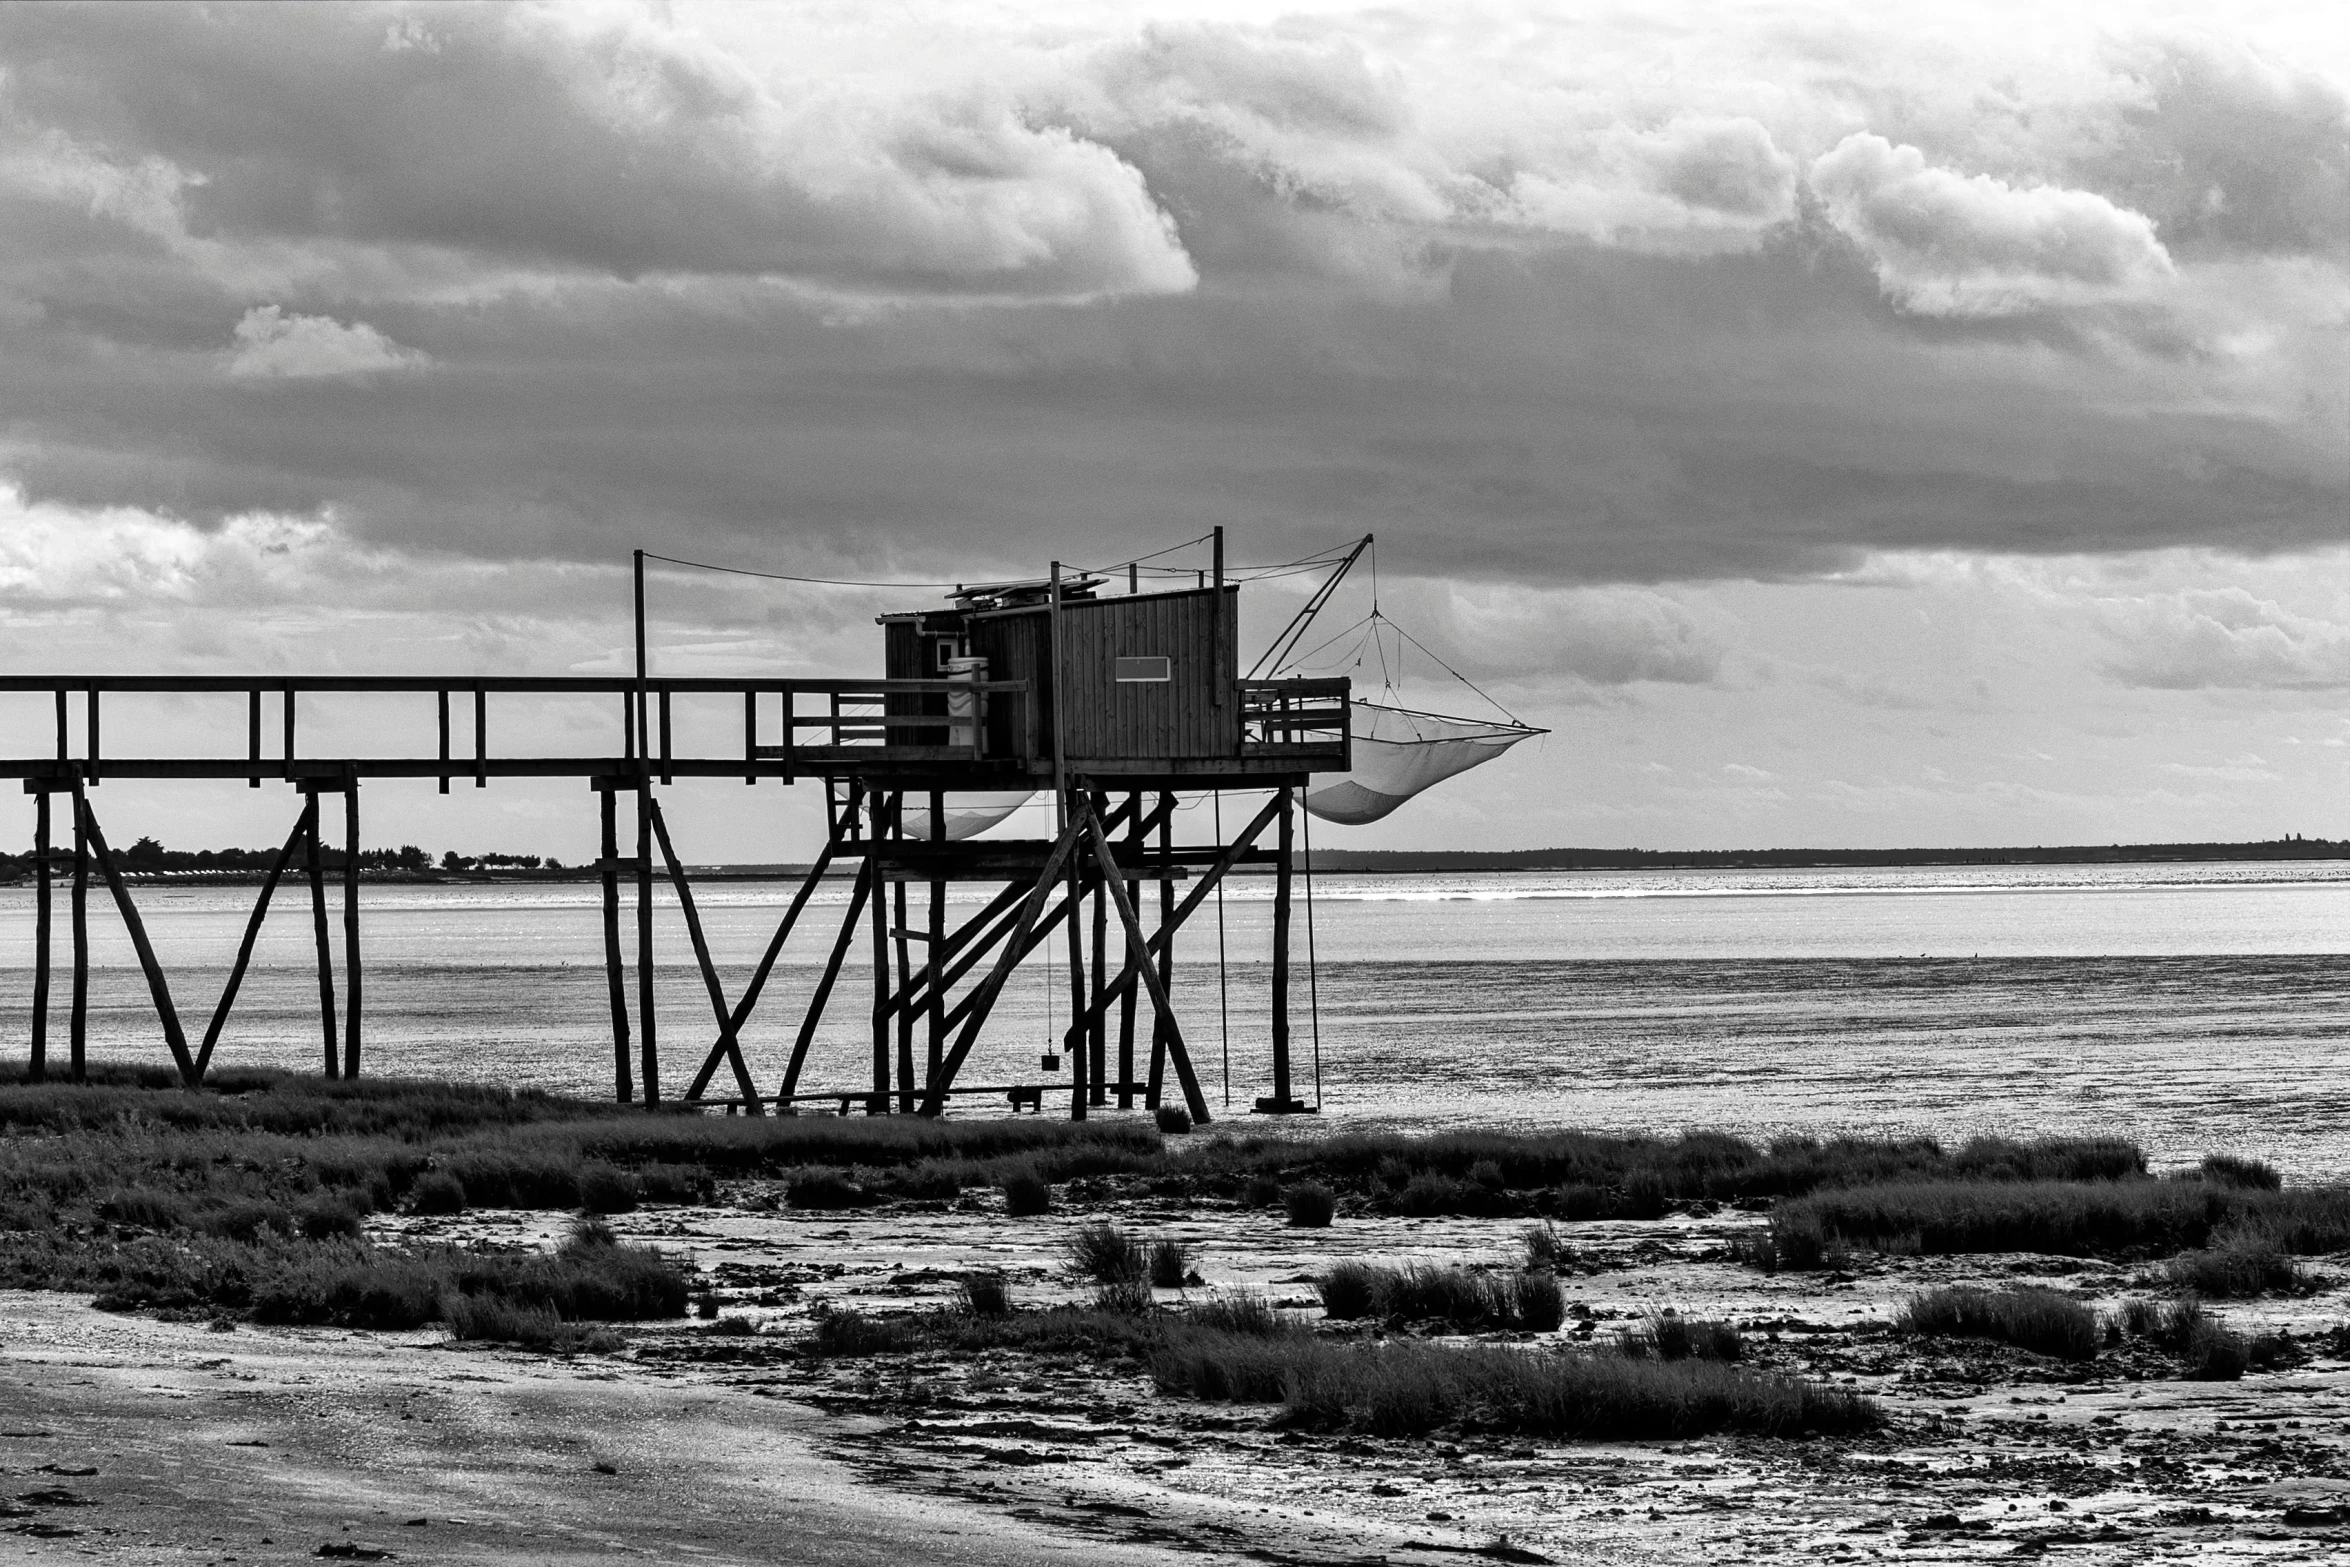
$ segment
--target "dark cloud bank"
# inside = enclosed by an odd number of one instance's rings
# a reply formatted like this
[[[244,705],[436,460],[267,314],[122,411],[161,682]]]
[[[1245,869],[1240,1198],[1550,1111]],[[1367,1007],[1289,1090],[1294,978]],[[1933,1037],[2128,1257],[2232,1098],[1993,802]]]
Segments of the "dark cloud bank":
[[[1116,551],[1226,523],[1269,556],[1375,528],[1396,570],[1530,585],[1808,575],[1886,548],[2067,554],[2202,544],[2257,554],[2340,541],[2344,517],[2344,98],[2328,82],[2220,39],[2126,39],[2076,63],[2061,104],[1941,112],[1892,59],[1873,88],[1850,65],[1865,36],[1789,46],[1773,95],[1730,80],[1671,103],[1526,65],[1485,92],[1400,24],[1161,28],[1090,40],[1010,41],[960,71],[924,56],[899,73],[791,71],[658,26],[518,8],[106,6],[1,8],[0,465],[36,501],[140,508],[208,526],[254,511],[326,518],[358,543],[497,559],[612,560],[633,544],[796,567],[957,575]]]

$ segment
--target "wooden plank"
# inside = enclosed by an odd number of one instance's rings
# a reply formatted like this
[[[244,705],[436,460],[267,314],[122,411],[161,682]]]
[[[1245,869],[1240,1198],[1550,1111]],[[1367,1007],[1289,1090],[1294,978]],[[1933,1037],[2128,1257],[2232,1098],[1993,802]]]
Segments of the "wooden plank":
[[[200,1079],[190,1053],[164,975],[135,904],[116,867],[101,829],[85,800],[78,803],[90,847],[122,917],[147,980],[167,1044],[185,1085],[194,1087]]]

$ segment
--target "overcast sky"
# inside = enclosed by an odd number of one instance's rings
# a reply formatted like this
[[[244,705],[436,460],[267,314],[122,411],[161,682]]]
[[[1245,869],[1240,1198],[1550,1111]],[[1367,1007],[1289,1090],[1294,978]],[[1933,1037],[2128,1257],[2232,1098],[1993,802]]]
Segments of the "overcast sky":
[[[1237,561],[1280,562],[1376,530],[1383,609],[1511,708],[1557,733],[1331,846],[1939,844],[2350,835],[2350,35],[2333,8],[1446,4],[1364,7],[1045,5],[0,7],[0,660],[13,669],[587,672],[621,667],[631,547],[805,575],[932,581],[1119,560],[1226,525]],[[874,614],[934,595],[658,578],[655,666],[677,672],[875,673]],[[585,794],[504,785],[476,798],[378,789],[373,823],[430,845],[591,853]],[[282,800],[109,785],[109,809],[177,843],[275,839]],[[735,788],[711,801],[693,859],[802,855],[813,802]],[[1414,706],[1478,712],[1479,700],[1419,659],[1399,691]],[[1251,635],[1270,631],[1295,584],[1254,589]]]

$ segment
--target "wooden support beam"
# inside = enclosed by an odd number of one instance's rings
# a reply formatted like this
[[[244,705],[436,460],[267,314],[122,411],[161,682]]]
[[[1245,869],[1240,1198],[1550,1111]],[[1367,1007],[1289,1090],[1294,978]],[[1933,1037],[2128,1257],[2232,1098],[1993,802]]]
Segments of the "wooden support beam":
[[[76,1084],[86,1081],[86,1045],[89,975],[89,949],[87,915],[89,861],[86,828],[87,812],[82,783],[77,773],[73,782],[74,825],[73,878],[70,899],[70,927],[72,954],[72,973],[69,1024],[69,1073]]]
[[[184,1083],[192,1088],[200,1080],[169,992],[168,985],[138,911],[108,849],[103,833],[85,799],[77,802],[91,850],[121,914],[148,983],[167,1044]]]
[[[1212,892],[1231,868],[1240,861],[1256,838],[1278,813],[1279,803],[1276,799],[1269,802],[1240,834],[1201,875],[1172,914],[1148,939],[1146,956],[1155,957],[1169,951],[1175,934]],[[1138,976],[1130,971],[1112,983],[1113,997],[1138,983]]]
[[[740,1049],[731,1012],[711,956],[690,885],[666,827],[664,814],[656,801],[651,802],[651,821],[669,875],[676,891],[694,955],[706,987],[720,1034],[721,1046],[732,1067],[739,1089],[751,1105],[749,1113],[756,1115],[758,1091]]]
[[[868,1102],[868,1114],[886,1113],[890,1085],[889,1024],[892,1013],[889,1004],[889,957],[886,933],[887,906],[878,880],[871,894],[871,929],[872,1009],[871,1013],[872,1087],[875,1098]],[[869,799],[872,838],[878,843],[889,835],[890,797],[877,789]]]
[[[925,1088],[935,1080],[943,1064],[945,1044],[945,1014],[944,987],[937,982],[946,953],[946,881],[935,875],[929,884],[927,959],[922,977],[928,988],[926,1059],[924,1077]],[[932,790],[928,800],[932,844],[942,845],[946,842],[945,791]]]
[[[32,1011],[27,1072],[31,1082],[39,1082],[45,1079],[50,982],[52,901],[51,829],[52,813],[50,793],[46,789],[36,794],[35,848],[36,868],[36,893]]]
[[[1294,790],[1286,786],[1278,791],[1279,824],[1272,938],[1271,1031],[1273,1094],[1259,1101],[1258,1109],[1285,1114],[1304,1107],[1292,1093],[1289,1012],[1289,955],[1293,884]]]
[[[199,1078],[207,1069],[242,983],[273,895],[298,846],[303,842],[307,827],[307,813],[297,815],[296,824],[269,867],[221,995],[214,1010],[195,1060]]]
[[[1068,859],[1068,963],[1071,1021],[1065,1037],[1064,1052],[1072,1065],[1070,1119],[1077,1122],[1087,1119],[1091,1075],[1090,1027],[1087,1012],[1086,965],[1081,918],[1085,909],[1083,856],[1072,852]],[[1071,831],[1081,833],[1090,820],[1090,802],[1084,792],[1071,790],[1064,797]]]
[[[894,976],[884,982],[892,996],[912,986],[912,968],[910,944],[906,935],[908,912],[907,884],[901,879],[891,883],[894,924],[892,949],[895,961]],[[897,1083],[900,1110],[911,1114],[915,1087],[913,1041],[917,1013],[911,1008],[892,1007],[895,1022]]]
[[[1074,825],[1062,831],[1039,877],[1023,901],[1020,915],[1010,940],[1004,944],[990,973],[957,1010],[965,1012],[962,1028],[935,1081],[928,1086],[922,1107],[922,1114],[934,1117],[943,1111],[945,1095],[984,1026],[990,1010],[1026,946],[1026,939],[1035,926],[1063,863],[1069,858],[1077,839]]]
[[[360,944],[359,879],[360,830],[359,815],[359,786],[356,776],[347,777],[344,790],[346,852],[343,918],[345,957],[345,981],[344,1078],[355,1081],[361,1074],[363,1015],[363,973]]]
[[[1131,1110],[1134,1096],[1136,1003],[1133,990],[1129,987],[1119,1005],[1118,1045],[1118,1108]],[[1130,858],[1138,859],[1146,844],[1140,792],[1129,794],[1123,813],[1128,827]],[[1140,950],[1129,936],[1120,969],[1122,973],[1139,961]],[[1126,886],[1128,901],[1132,902],[1139,898],[1140,881],[1127,879]]]
[[[1166,1041],[1166,1050],[1184,1090],[1188,1110],[1195,1124],[1206,1124],[1211,1117],[1188,1055],[1168,990],[1157,972],[1148,962],[1132,965],[1150,991],[1156,1022]],[[1090,820],[1086,822],[1105,891],[1113,901],[1131,947],[1139,950],[1147,944],[1105,835]]]
[[[636,880],[637,966],[640,1069],[643,1103],[649,1108],[659,1103],[656,999],[655,994],[653,880],[651,858],[651,787],[645,757],[638,757]]]
[[[892,997],[893,1007],[927,1008],[934,997],[943,1004],[946,993],[1010,931],[1017,918],[1014,907],[1027,893],[1032,883],[1023,879],[1008,882],[982,911],[946,937],[942,950],[934,945],[934,961],[911,986]],[[949,1015],[942,1021],[950,1033],[958,1018]]]
[[[810,1046],[855,934],[867,900],[878,883],[877,861],[867,860],[860,868],[840,930],[798,1032],[777,1101],[779,1106],[788,1102],[795,1091]]]
[[[803,909],[826,875],[837,847],[837,840],[829,837],[822,852],[797,890],[731,1016],[733,1036],[738,1040]],[[711,1048],[684,1097],[690,1100],[700,1098],[726,1050],[725,1032]]]
[[[337,1014],[323,872],[319,824],[320,806],[317,792],[305,794],[305,867],[311,895],[323,1038],[323,1074],[329,1079],[339,1078],[341,1062],[338,1044]]]
[[[1159,927],[1170,934],[1155,956],[1162,987],[1171,990],[1173,970],[1173,886],[1170,880],[1162,878],[1159,883]],[[1167,1052],[1166,1033],[1154,1017],[1151,1058],[1145,1104],[1155,1112],[1162,1103]],[[1172,823],[1175,795],[1168,791],[1156,816],[1162,855],[1172,852]],[[1134,987],[1130,984],[1124,988],[1123,1006],[1133,1006]]]
[[[599,786],[600,848],[599,868],[602,894],[602,918],[609,1001],[613,1031],[615,1090],[617,1103],[629,1103],[633,1097],[630,1030],[619,919],[616,789]]]

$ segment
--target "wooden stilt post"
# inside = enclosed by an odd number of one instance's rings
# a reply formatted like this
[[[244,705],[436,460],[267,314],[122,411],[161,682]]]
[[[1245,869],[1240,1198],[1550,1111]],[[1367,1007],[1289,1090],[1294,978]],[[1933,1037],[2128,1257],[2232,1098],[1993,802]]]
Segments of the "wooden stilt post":
[[[194,1087],[200,1079],[182,1031],[165,976],[153,950],[142,919],[111,856],[103,834],[85,801],[80,808],[93,855],[108,885],[147,980],[168,1047],[185,1085]]]
[[[199,1076],[207,1069],[239,991],[276,887],[306,834],[307,814],[298,814],[296,825],[272,862],[258,896],[232,967],[195,1060]]]
[[[1196,1123],[1207,1124],[1210,1115],[1183,1041],[1170,995],[1154,969],[1144,963],[1136,967],[1151,995],[1153,1010],[1185,1095],[1188,1112]],[[1107,840],[1096,827],[1091,833],[1093,851],[1099,863],[1105,892],[1115,900],[1119,918],[1131,941],[1138,947],[1146,942],[1132,904],[1125,896]]]
[[[626,1104],[633,1099],[631,1044],[619,916],[619,897],[616,798],[618,780],[595,779],[599,801],[600,831],[600,868],[604,946],[613,1034],[615,1101]]]
[[[733,1022],[698,913],[689,882],[666,827],[664,816],[655,800],[651,812],[652,825],[676,894],[689,938],[720,1032],[720,1050],[730,1061],[748,1114],[760,1115],[758,1093],[740,1049]]]
[[[1293,880],[1294,790],[1285,784],[1279,791],[1279,806],[1276,875],[1272,938],[1271,1038],[1273,1075],[1273,1094],[1258,1101],[1257,1107],[1261,1112],[1286,1114],[1304,1108],[1292,1093],[1289,1015],[1289,952]]]
[[[932,790],[929,799],[929,816],[933,853],[939,855],[929,887],[928,925],[930,938],[924,976],[929,992],[927,1015],[928,1020],[924,1088],[935,1081],[943,1061],[945,1045],[945,1010],[944,985],[940,979],[946,959],[946,883],[943,876],[943,847],[946,841],[945,796],[942,790]]]
[[[1082,856],[1072,853],[1068,863],[1068,962],[1071,1023],[1065,1036],[1065,1053],[1072,1066],[1071,1120],[1086,1120],[1090,1093],[1089,1073],[1090,1057],[1084,941],[1081,920],[1085,906]],[[1089,797],[1072,789],[1065,798],[1064,809],[1071,832],[1080,832],[1092,813]]]
[[[89,975],[89,949],[87,920],[88,862],[86,831],[86,800],[78,773],[73,782],[74,849],[70,910],[72,969],[69,1023],[69,1073],[76,1084],[86,1081],[86,1045]]]
[[[1108,1105],[1107,1009],[1105,1005],[1105,962],[1107,954],[1107,887],[1097,885],[1091,901],[1091,934],[1090,1019],[1084,1034],[1089,1055],[1090,1103],[1095,1106]],[[1097,793],[1090,798],[1089,809],[1098,817],[1105,803]]]
[[[654,907],[651,830],[651,780],[640,752],[637,800],[636,896],[638,1008],[640,1067],[643,1102],[649,1109],[659,1102],[654,953]]]
[[[346,854],[343,915],[346,1004],[344,1039],[344,1078],[356,1081],[361,1072],[363,1013],[363,973],[360,944],[359,876],[360,833],[358,781],[355,768],[347,773],[344,782]]]
[[[1159,928],[1163,935],[1156,957],[1161,987],[1171,991],[1173,971],[1174,913],[1174,894],[1172,877],[1163,870],[1159,880]],[[1162,1102],[1167,1045],[1166,1031],[1154,1017],[1151,1061],[1146,1104],[1155,1111]],[[1172,830],[1175,796],[1170,792],[1163,795],[1159,826],[1160,847],[1163,858],[1172,854]],[[1126,990],[1125,1005],[1133,1005],[1133,986]]]
[[[51,797],[44,781],[36,794],[35,832],[36,888],[34,971],[28,1069],[29,1081],[40,1082],[45,1078],[51,957],[52,890],[51,839]]]
[[[910,1007],[894,1006],[896,1041],[898,1108],[902,1113],[911,1113],[915,1105],[915,1088],[913,1039],[917,1015]],[[893,883],[892,892],[895,971],[889,981],[893,995],[912,984],[911,943],[907,932],[908,898],[906,882],[901,878]],[[885,996],[884,1005],[889,1006],[891,1001]]]
[[[1133,990],[1129,986],[1120,998],[1118,1034],[1118,1107],[1125,1110],[1133,1107],[1136,1086],[1135,1033],[1136,1004]],[[1130,853],[1138,864],[1147,842],[1141,793],[1135,791],[1129,798],[1128,838]],[[1120,972],[1130,969],[1143,960],[1141,952],[1129,937]],[[1140,881],[1128,879],[1126,885],[1129,904],[1139,899]]]
[[[731,1015],[732,1037],[738,1039],[770,976],[790,934],[813,892],[820,886],[839,846],[838,838],[828,838],[824,848],[800,886]],[[728,1035],[724,1031],[710,1049],[684,1097],[690,1100],[701,1097],[722,1058],[726,1055]]]
[[[305,868],[311,894],[322,1026],[324,1075],[331,1080],[339,1077],[341,1068],[332,957],[324,887],[319,818],[319,797],[315,790],[304,791]]]
[[[873,974],[872,1031],[872,1095],[867,1104],[867,1114],[887,1114],[890,1083],[890,966],[887,935],[888,901],[883,892],[881,857],[888,837],[892,798],[877,789],[871,797],[871,862],[875,877],[870,908],[871,928],[871,962]]]
[[[933,1117],[942,1111],[946,1094],[972,1048],[1013,968],[1032,946],[1031,937],[1040,931],[1049,937],[1050,923],[1040,926],[1039,921],[1065,860],[1071,856],[1077,837],[1075,825],[1063,829],[1022,904],[1018,920],[989,974],[954,1011],[962,1017],[961,1030],[939,1073],[926,1092],[922,1113]]]
[[[826,965],[807,1007],[778,1096],[778,1110],[784,1110],[795,1091],[811,1044],[849,950],[858,931],[859,921],[875,883],[877,868],[875,861],[868,857],[855,880],[851,899]]]

